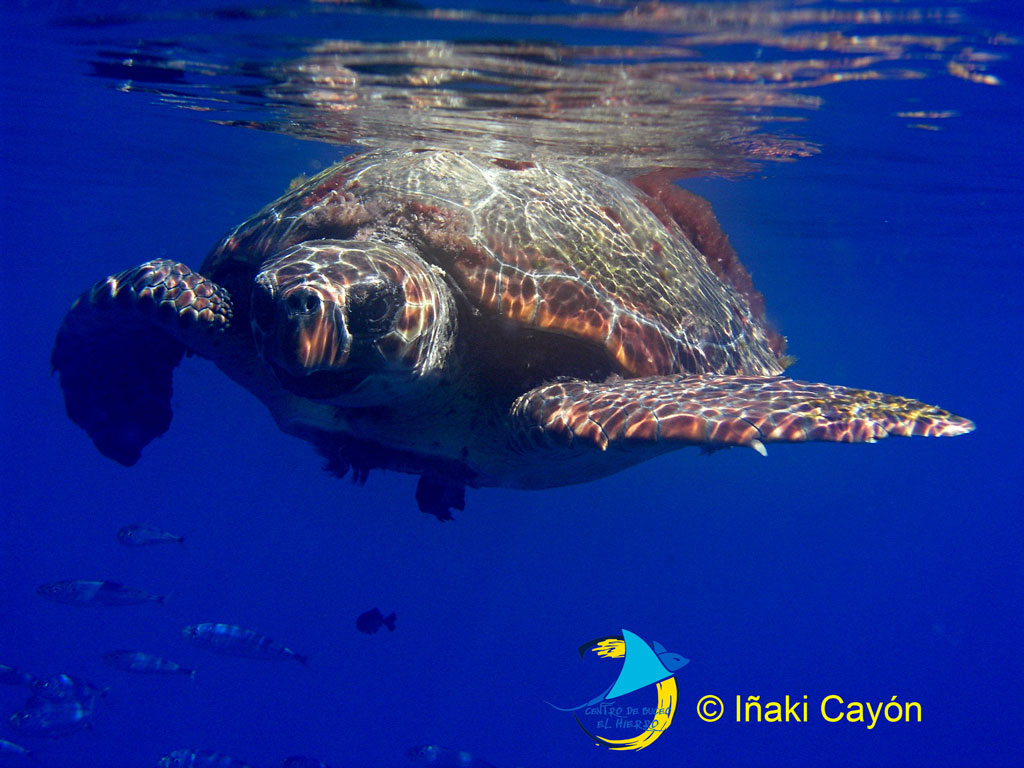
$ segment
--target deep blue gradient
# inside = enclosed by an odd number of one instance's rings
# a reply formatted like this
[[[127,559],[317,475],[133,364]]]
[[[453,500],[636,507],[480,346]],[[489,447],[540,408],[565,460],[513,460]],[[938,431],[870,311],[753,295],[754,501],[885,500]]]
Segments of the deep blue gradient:
[[[279,432],[263,406],[203,360],[187,359],[176,373],[173,426],[128,470],[102,457],[68,418],[48,361],[54,333],[74,297],[100,277],[162,254],[196,265],[219,236],[286,189],[290,179],[337,161],[341,147],[209,123],[199,114],[120,92],[89,74],[70,32],[45,26],[49,14],[4,6],[0,93],[0,353],[3,364],[0,436],[0,662],[38,673],[69,672],[110,687],[90,731],[51,741],[21,739],[0,722],[0,736],[34,747],[47,768],[131,768],[181,747],[215,749],[267,768],[293,753],[317,756],[335,766],[407,766],[407,747],[434,743],[465,749],[497,766],[851,765],[856,766],[983,766],[1020,764],[1024,621],[1022,444],[1015,425],[1024,399],[1022,268],[1024,237],[1024,85],[1019,47],[992,68],[1004,85],[985,86],[954,78],[832,85],[820,93],[826,104],[793,130],[823,147],[814,158],[768,165],[743,180],[691,179],[685,186],[708,197],[798,358],[793,376],[915,396],[976,420],[977,432],[951,440],[893,439],[870,445],[770,446],[767,460],[750,451],[676,452],[596,483],[541,492],[468,490],[466,511],[445,525],[415,510],[413,477],[376,472],[363,488],[328,476],[310,447]],[[653,747],[632,755],[595,747],[566,714],[543,703],[574,704],[596,696],[614,678],[595,680],[576,655],[578,644],[624,627],[692,660],[676,674],[681,700],[674,724]],[[179,640],[180,627],[210,620],[253,627],[312,657],[309,666],[212,656]],[[112,579],[170,596],[165,605],[93,610],[44,602],[35,586],[64,578]],[[809,723],[704,722],[695,704],[702,695],[809,698]],[[831,693],[850,701],[920,701],[923,723],[824,723],[816,704]],[[196,680],[125,675],[102,665],[103,652],[137,646],[200,669]],[[116,543],[119,527],[143,521],[186,535],[186,544],[131,550]],[[1024,35],[1012,2],[971,7],[980,28]],[[356,632],[355,617],[374,606],[397,613],[397,630],[369,636]],[[957,111],[938,131],[915,130],[893,114],[908,109]],[[2,719],[21,705],[24,692],[0,685]]]

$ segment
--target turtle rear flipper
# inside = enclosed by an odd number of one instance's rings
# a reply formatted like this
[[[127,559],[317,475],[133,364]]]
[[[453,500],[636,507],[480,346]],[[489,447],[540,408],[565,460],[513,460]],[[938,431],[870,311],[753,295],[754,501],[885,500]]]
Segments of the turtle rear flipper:
[[[420,477],[416,490],[416,501],[421,511],[433,515],[441,522],[454,519],[451,513],[452,509],[465,510],[465,486],[461,483],[430,475],[425,474]]]
[[[138,460],[142,448],[167,430],[171,419],[172,371],[189,348],[203,349],[211,333],[225,330],[229,326],[233,307],[226,290],[184,265],[168,260],[155,260],[102,280],[81,296],[69,310],[57,334],[51,360],[54,371],[58,372],[69,418],[87,432],[101,453],[129,467]]]
[[[560,447],[588,445],[604,450],[611,446],[629,448],[670,444],[721,447],[736,445],[751,447],[764,455],[764,443],[809,441],[870,442],[891,435],[953,436],[972,431],[974,423],[941,409],[911,399],[870,391],[794,380],[781,376],[675,375],[593,383],[577,379],[549,384],[524,393],[512,408],[514,437],[518,444],[536,447]]]

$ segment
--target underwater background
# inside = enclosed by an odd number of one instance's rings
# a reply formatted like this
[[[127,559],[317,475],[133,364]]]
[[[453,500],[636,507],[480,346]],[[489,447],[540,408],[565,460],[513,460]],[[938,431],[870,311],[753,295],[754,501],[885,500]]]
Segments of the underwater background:
[[[21,735],[5,722],[26,700],[23,688],[0,684],[0,737],[31,749],[48,768],[150,767],[174,749],[214,749],[261,768],[303,754],[335,766],[407,766],[409,747],[441,744],[496,766],[1011,766],[1021,761],[1024,455],[1013,426],[1024,396],[1022,270],[1024,235],[1024,13],[1015,2],[525,3],[459,5],[280,3],[261,7],[217,3],[3,3],[0,30],[0,289],[3,390],[0,400],[0,662],[38,675],[65,672],[107,687],[88,728],[55,739]],[[68,419],[49,359],[54,334],[73,299],[99,278],[158,256],[195,266],[224,233],[283,192],[293,178],[326,168],[359,145],[484,144],[490,136],[507,152],[564,153],[624,175],[665,165],[690,169],[682,185],[708,198],[794,355],[793,377],[904,394],[974,419],[976,432],[956,439],[888,439],[873,445],[771,445],[766,459],[751,451],[682,449],[594,483],[543,491],[467,490],[466,509],[446,524],[416,510],[413,476],[376,472],[362,486],[328,476],[311,447],[278,431],[265,408],[204,360],[187,358],[175,373],[172,427],[129,469],[105,459]],[[670,728],[642,752],[617,752],[594,744],[562,707],[590,700],[614,680],[614,667],[582,664],[577,647],[624,628],[691,660],[675,674],[680,699]],[[311,657],[308,665],[217,656],[183,642],[179,630],[198,621],[249,626]],[[416,102],[422,81],[388,79],[413,70],[401,41],[460,41],[449,71],[494,73],[444,91],[458,100]],[[163,604],[102,608],[47,603],[35,588],[60,579],[113,580],[168,596]],[[826,722],[818,706],[830,694],[849,702],[919,702],[921,722]],[[143,649],[198,670],[195,679],[124,674],[103,664],[104,652]],[[347,41],[347,78],[302,80],[302,57],[324,40]],[[806,722],[736,722],[735,700],[808,701]],[[124,548],[115,534],[130,523],[147,523],[185,536],[184,544]],[[512,106],[541,112],[557,102],[564,115],[536,134],[494,122]],[[543,86],[545,99],[512,103],[543,88],[526,62],[565,68],[579,92]],[[372,607],[397,614],[395,632],[360,633],[355,618]],[[592,85],[648,99],[630,134],[629,111]],[[700,720],[697,701],[710,694],[725,701],[721,721]],[[475,45],[499,60],[515,48],[516,66],[481,65]],[[30,758],[0,755],[0,764],[34,764]],[[667,95],[640,85],[669,82]]]

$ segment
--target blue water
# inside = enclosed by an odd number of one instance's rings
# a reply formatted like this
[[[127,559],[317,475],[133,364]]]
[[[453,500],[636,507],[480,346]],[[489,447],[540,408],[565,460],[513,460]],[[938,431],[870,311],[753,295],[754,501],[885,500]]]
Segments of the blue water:
[[[789,372],[800,378],[896,392],[939,404],[976,421],[976,433],[954,439],[891,439],[872,445],[770,446],[767,460],[750,451],[678,451],[598,482],[540,492],[468,490],[466,510],[444,525],[415,509],[413,477],[376,472],[363,487],[327,476],[310,447],[278,432],[264,407],[203,360],[187,359],[176,373],[173,426],[128,470],[102,457],[68,418],[48,361],[54,333],[73,298],[98,278],[159,255],[197,265],[218,237],[284,190],[293,177],[325,167],[349,150],[336,144],[210,122],[204,113],[115,88],[86,63],[112,40],[201,38],[211,51],[235,21],[210,16],[97,29],[50,24],[74,14],[140,11],[129,4],[57,4],[45,10],[4,4],[0,93],[0,234],[3,384],[0,433],[0,662],[36,673],[68,672],[110,687],[87,731],[51,740],[0,734],[37,751],[42,766],[76,768],[150,766],[174,748],[214,749],[268,768],[297,753],[318,757],[333,766],[406,766],[408,747],[433,743],[466,750],[496,766],[744,765],[985,766],[1021,764],[1024,610],[1021,442],[1014,425],[1024,394],[1021,247],[1024,243],[1024,84],[1019,46],[1007,42],[988,69],[1000,86],[950,76],[840,83],[813,92],[825,101],[786,130],[821,148],[813,157],[761,164],[742,178],[690,178],[685,186],[708,197],[800,362]],[[544,702],[576,705],[608,687],[578,660],[578,645],[626,628],[691,660],[676,675],[680,700],[673,724],[655,744],[636,754],[594,746],[570,717]],[[312,657],[308,666],[213,656],[179,640],[181,626],[210,621],[253,627]],[[165,604],[91,610],[45,602],[34,591],[44,581],[109,578],[169,596]],[[352,40],[499,36],[492,27],[436,22],[427,30],[373,13],[339,21]],[[829,694],[859,702],[920,702],[922,722],[826,723],[817,706]],[[104,651],[139,647],[199,669],[196,679],[129,676],[103,666]],[[978,35],[1024,35],[1014,2],[965,4],[965,26]],[[808,700],[808,722],[736,722],[735,697],[780,700]],[[185,534],[187,544],[128,550],[114,538],[120,526],[141,521]],[[367,636],[355,630],[355,617],[373,606],[397,614],[397,631]],[[726,701],[726,717],[712,724],[697,718],[697,700],[711,693]],[[954,110],[927,130],[894,115],[901,110]],[[611,32],[578,28],[560,32],[570,42],[608,42]],[[0,685],[0,716],[19,709],[25,692]],[[311,18],[282,20],[285,36],[310,34]],[[502,37],[554,34],[512,25]]]

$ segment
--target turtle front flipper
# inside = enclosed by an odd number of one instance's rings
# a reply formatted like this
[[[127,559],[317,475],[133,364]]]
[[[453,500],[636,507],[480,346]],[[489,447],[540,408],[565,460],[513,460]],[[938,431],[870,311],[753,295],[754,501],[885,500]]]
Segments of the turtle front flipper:
[[[765,443],[810,441],[871,442],[890,435],[955,436],[974,429],[973,422],[915,400],[871,391],[794,380],[780,376],[674,375],[594,383],[575,379],[546,385],[523,394],[512,407],[514,438],[518,446],[535,448],[589,445],[604,450],[610,446],[628,448],[648,446],[699,445],[711,448],[737,445],[751,447],[764,455]]]
[[[142,448],[167,430],[171,419],[172,371],[189,348],[202,353],[211,341],[211,334],[220,334],[230,326],[232,305],[228,291],[182,264],[160,258],[104,279],[83,294],[69,310],[57,334],[51,360],[53,370],[58,373],[69,418],[87,432],[101,453],[129,467],[138,460]]]

